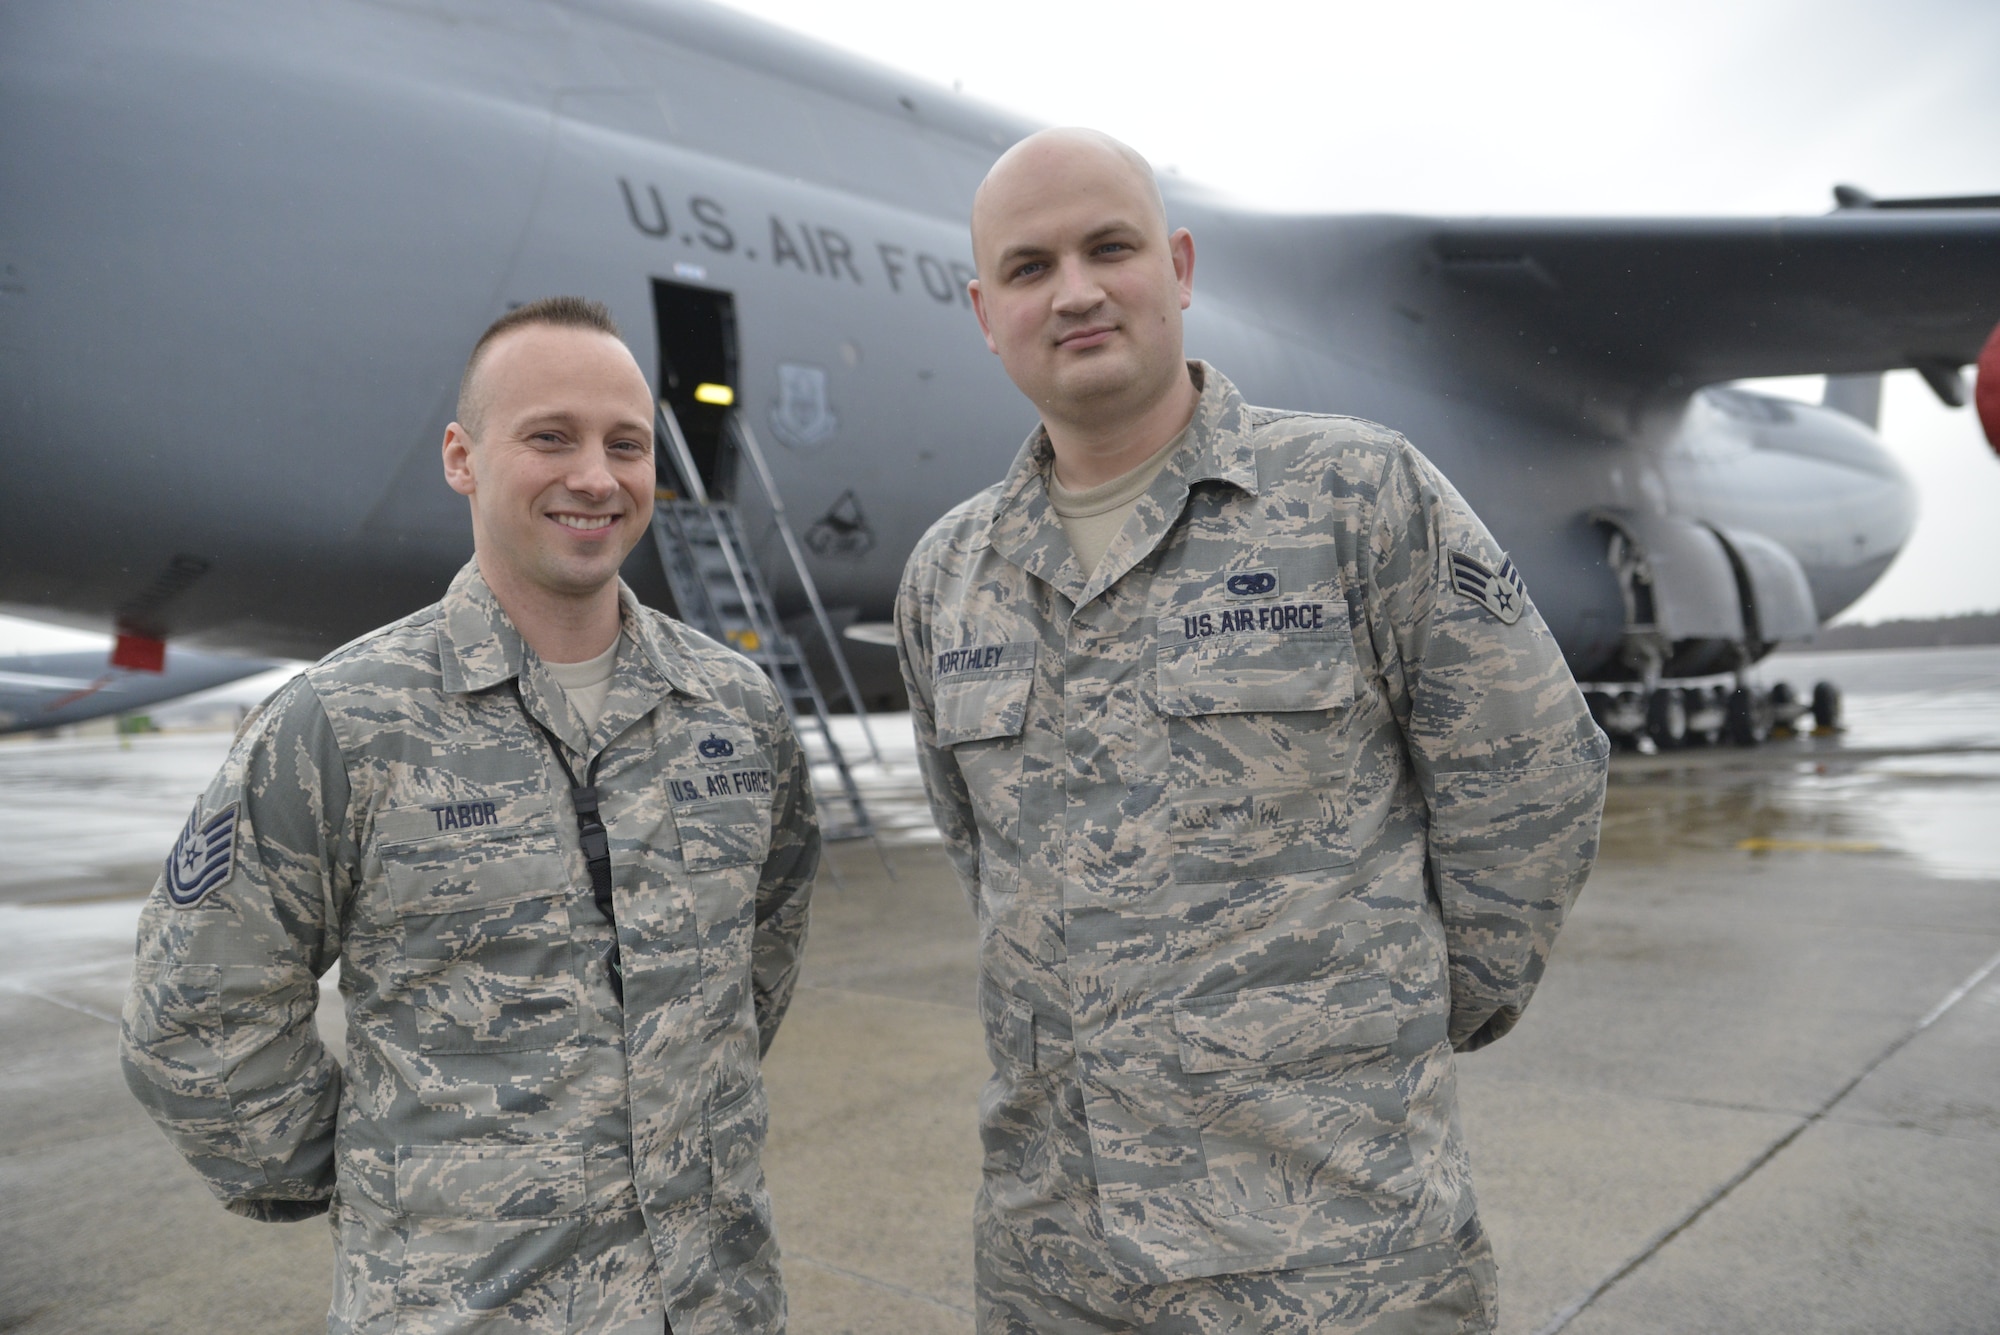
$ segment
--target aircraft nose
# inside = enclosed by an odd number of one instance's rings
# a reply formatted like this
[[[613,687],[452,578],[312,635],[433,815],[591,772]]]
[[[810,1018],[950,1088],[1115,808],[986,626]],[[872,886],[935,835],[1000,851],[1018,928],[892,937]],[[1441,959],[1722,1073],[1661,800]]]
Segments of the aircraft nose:
[[[1793,429],[1767,434],[1760,445],[1820,465],[1797,478],[1793,504],[1800,506],[1792,547],[1802,558],[1821,620],[1829,619],[1861,596],[1886,570],[1914,533],[1919,513],[1919,493],[1914,477],[1874,431],[1839,412],[1805,408],[1796,413]]]

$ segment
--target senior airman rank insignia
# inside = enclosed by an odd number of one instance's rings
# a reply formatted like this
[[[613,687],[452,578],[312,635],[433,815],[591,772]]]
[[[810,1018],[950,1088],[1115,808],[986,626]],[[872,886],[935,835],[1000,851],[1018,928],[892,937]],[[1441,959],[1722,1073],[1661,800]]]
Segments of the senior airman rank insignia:
[[[234,803],[204,821],[198,808],[193,812],[167,859],[164,868],[165,890],[172,903],[183,908],[194,905],[216,886],[227,880],[232,870],[238,806]]]
[[[1459,594],[1483,606],[1505,624],[1511,625],[1519,620],[1527,604],[1525,586],[1511,560],[1503,555],[1499,570],[1495,571],[1476,558],[1458,550],[1451,550],[1448,562],[1451,586]]]

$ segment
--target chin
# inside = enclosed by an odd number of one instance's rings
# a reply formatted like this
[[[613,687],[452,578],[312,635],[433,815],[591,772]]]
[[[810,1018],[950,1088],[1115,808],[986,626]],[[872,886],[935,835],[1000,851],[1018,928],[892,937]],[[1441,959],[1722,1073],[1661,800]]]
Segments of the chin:
[[[1062,404],[1071,417],[1088,416],[1094,413],[1125,413],[1131,410],[1139,383],[1134,376],[1122,375],[1074,379],[1062,383],[1050,397],[1052,402]]]
[[[561,596],[582,598],[595,595],[607,584],[616,580],[622,562],[622,556],[619,561],[587,564],[564,562],[545,568],[541,582],[545,588]]]

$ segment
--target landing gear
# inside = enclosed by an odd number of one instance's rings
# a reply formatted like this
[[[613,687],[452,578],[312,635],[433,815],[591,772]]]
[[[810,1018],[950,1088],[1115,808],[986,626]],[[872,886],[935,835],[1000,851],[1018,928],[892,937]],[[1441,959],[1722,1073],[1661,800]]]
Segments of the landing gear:
[[[1721,741],[1725,728],[1728,691],[1719,686],[1714,688],[1690,687],[1682,689],[1683,706],[1687,716],[1687,744],[1713,746]]]
[[[1658,688],[1651,692],[1646,711],[1646,733],[1660,750],[1674,749],[1684,745],[1688,735],[1688,720],[1684,697],[1680,690],[1671,688]]]
[[[1769,738],[1772,725],[1772,713],[1768,697],[1749,687],[1739,686],[1728,697],[1724,734],[1731,744],[1742,747],[1757,746]]]
[[[1660,685],[1649,689],[1635,682],[1593,687],[1583,692],[1593,719],[1621,748],[1649,753],[1724,743],[1740,747],[1756,747],[1775,737],[1785,738],[1805,729],[1808,716],[1815,735],[1825,736],[1839,730],[1843,700],[1839,689],[1830,682],[1816,683],[1808,702],[1788,682],[1762,687],[1740,680],[1737,685]]]

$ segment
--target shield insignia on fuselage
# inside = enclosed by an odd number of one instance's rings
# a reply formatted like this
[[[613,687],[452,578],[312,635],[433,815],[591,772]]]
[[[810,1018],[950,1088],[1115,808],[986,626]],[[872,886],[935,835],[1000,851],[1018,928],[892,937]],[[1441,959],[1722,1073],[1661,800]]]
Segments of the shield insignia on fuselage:
[[[804,364],[782,363],[778,366],[779,396],[769,412],[773,434],[784,444],[796,450],[809,450],[820,446],[838,432],[839,422],[829,402],[829,377],[825,368]]]

